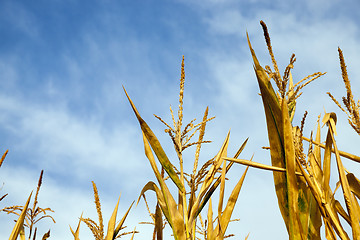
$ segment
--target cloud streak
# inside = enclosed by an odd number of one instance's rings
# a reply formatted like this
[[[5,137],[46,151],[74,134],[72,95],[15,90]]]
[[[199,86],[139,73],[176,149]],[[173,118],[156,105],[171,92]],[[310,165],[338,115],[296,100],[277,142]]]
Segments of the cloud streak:
[[[177,107],[181,56],[185,54],[185,118],[201,118],[206,106],[210,106],[210,115],[218,116],[209,126],[205,138],[213,140],[212,144],[203,147],[202,161],[213,156],[221,145],[227,131],[231,128],[229,152],[235,152],[245,138],[251,137],[243,156],[249,158],[255,151],[255,161],[269,164],[269,154],[260,148],[267,145],[265,119],[246,39],[246,30],[262,65],[270,63],[259,20],[263,19],[268,25],[276,58],[282,70],[287,65],[292,51],[298,57],[292,74],[296,80],[318,71],[328,72],[325,76],[304,89],[304,95],[299,100],[295,123],[299,122],[305,109],[309,111],[305,132],[309,134],[323,110],[339,112],[325,93],[330,90],[336,98],[344,95],[337,53],[338,45],[344,50],[345,58],[355,94],[358,84],[360,60],[356,53],[360,52],[359,30],[355,11],[346,14],[351,4],[338,5],[331,2],[323,3],[322,7],[314,6],[312,1],[293,5],[280,1],[268,6],[263,1],[247,1],[239,5],[236,1],[183,1],[168,2],[163,8],[155,4],[148,9],[125,3],[96,4],[82,17],[80,7],[70,4],[71,16],[64,11],[53,15],[48,20],[34,9],[19,3],[12,5],[8,2],[8,10],[20,9],[21,21],[3,13],[1,20],[16,23],[13,28],[0,26],[9,50],[0,47],[0,78],[3,83],[0,90],[0,131],[3,137],[2,149],[10,148],[10,152],[0,171],[0,178],[5,184],[1,193],[8,192],[7,201],[0,204],[22,204],[29,192],[36,187],[36,182],[41,169],[46,169],[40,202],[56,211],[57,226],[50,226],[56,239],[69,239],[68,224],[75,226],[82,210],[96,218],[90,181],[94,180],[98,186],[106,215],[110,216],[118,196],[122,192],[121,202],[124,210],[137,198],[142,186],[154,178],[144,155],[139,127],[122,90],[123,84],[143,117],[152,128],[173,160],[172,144],[163,131],[163,125],[153,117],[153,112],[169,121],[169,105]],[[249,231],[254,239],[273,239],[286,238],[286,231],[277,207],[271,173],[251,169],[245,181],[235,216],[242,219],[232,229],[238,238],[244,238]],[[355,151],[357,138],[348,125],[343,114],[339,113],[338,131],[346,134],[337,138],[343,151]],[[140,203],[129,220],[129,226],[134,226],[147,215],[144,204]],[[237,178],[243,167],[235,165],[229,178]],[[0,226],[9,226],[9,217],[0,213]],[[0,238],[8,237],[7,230],[0,227]],[[18,31],[25,35],[29,42],[19,41]],[[81,235],[90,238],[91,234],[83,229]],[[45,231],[50,224],[43,223]],[[193,157],[190,151],[187,160]],[[262,230],[254,229],[260,225]]]

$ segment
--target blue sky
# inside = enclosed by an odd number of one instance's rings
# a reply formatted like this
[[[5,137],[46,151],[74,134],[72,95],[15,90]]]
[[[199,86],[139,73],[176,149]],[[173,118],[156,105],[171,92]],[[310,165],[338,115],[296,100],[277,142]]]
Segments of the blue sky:
[[[231,129],[229,155],[233,155],[245,138],[251,137],[242,158],[249,158],[254,154],[254,161],[270,164],[269,154],[260,148],[267,145],[265,119],[246,39],[246,30],[262,65],[270,63],[259,20],[264,20],[268,26],[276,58],[282,72],[293,52],[298,59],[292,72],[296,81],[317,71],[328,73],[304,89],[304,95],[299,99],[294,124],[298,124],[305,110],[309,112],[305,133],[308,137],[316,122],[317,116],[325,111],[338,113],[338,144],[341,149],[360,155],[357,136],[347,123],[346,115],[339,111],[326,94],[329,90],[338,99],[346,93],[342,83],[337,50],[338,45],[343,49],[354,94],[359,96],[360,62],[360,4],[356,1],[283,1],[187,0],[157,1],[153,0],[87,1],[4,1],[0,3],[0,114],[1,153],[9,148],[9,154],[0,170],[0,183],[5,182],[0,193],[10,193],[1,203],[0,208],[13,204],[22,205],[31,191],[35,189],[41,169],[45,171],[42,189],[39,198],[40,206],[53,208],[56,224],[44,220],[39,233],[51,228],[53,239],[72,239],[68,225],[75,226],[80,215],[96,218],[91,181],[96,181],[104,211],[104,218],[108,219],[121,192],[119,216],[124,213],[146,183],[154,178],[144,154],[140,129],[122,89],[124,85],[144,119],[149,123],[172,159],[175,159],[171,141],[163,132],[164,126],[152,116],[156,113],[167,121],[171,120],[169,106],[177,107],[181,59],[184,54],[186,72],[184,112],[186,122],[194,118],[201,118],[207,105],[210,109],[209,114],[217,118],[209,124],[205,137],[213,142],[204,148],[202,159],[204,161],[216,154],[228,130]],[[286,230],[279,212],[272,182],[272,174],[251,168],[245,181],[234,216],[241,219],[229,230],[242,240],[250,231],[250,239],[286,239]],[[136,238],[144,238],[151,231],[151,227],[139,225],[139,221],[150,220],[142,201],[130,214],[128,221],[129,230],[136,226],[142,233]],[[0,214],[0,239],[9,237],[13,216]],[[229,190],[244,170],[244,166],[234,166],[230,176]],[[90,231],[82,224],[81,239],[91,238]],[[344,162],[355,173],[360,170],[355,164]],[[193,154],[190,150],[188,157],[190,168]]]

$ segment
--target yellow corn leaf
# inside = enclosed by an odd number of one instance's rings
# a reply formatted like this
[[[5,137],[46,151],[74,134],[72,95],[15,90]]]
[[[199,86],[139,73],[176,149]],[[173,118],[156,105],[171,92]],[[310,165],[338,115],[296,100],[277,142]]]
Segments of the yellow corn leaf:
[[[120,221],[115,229],[114,233],[114,237],[117,236],[123,225],[127,216],[128,216],[128,214],[134,203],[134,200],[132,203],[125,214]]]
[[[229,161],[238,163],[243,165],[250,166],[252,167],[261,169],[266,170],[281,172],[286,172],[286,169],[284,168],[277,167],[271,166],[264,164],[259,163],[248,160],[243,159],[231,158],[224,158],[224,160],[228,160]],[[295,172],[296,175],[301,176],[302,176],[302,173],[298,172]]]
[[[214,240],[216,236],[215,237],[213,226],[213,219],[212,202],[210,197],[209,202],[209,204],[207,216],[207,223],[208,221],[207,230],[207,239],[210,240]]]
[[[44,234],[42,238],[42,240],[46,240],[46,239],[50,238],[50,230]]]
[[[310,168],[315,177],[316,181],[320,184],[321,184],[323,178],[323,174],[321,166],[322,166],[321,159],[321,150],[320,146],[316,145],[317,144],[312,144],[312,140],[311,143],[313,150],[312,154],[309,154],[308,158],[311,168]],[[315,140],[316,142],[320,142],[321,141],[320,124],[318,121],[316,135]]]
[[[80,219],[79,217],[79,221],[75,232],[73,230],[70,225],[70,230],[73,236],[74,236],[74,240],[80,240],[79,237],[79,235],[80,225],[83,213],[82,212]]]
[[[123,88],[131,106],[138,120],[143,133],[144,133],[151,146],[151,147],[154,151],[156,156],[166,172],[167,172],[172,181],[173,181],[178,188],[180,192],[184,193],[185,189],[174,169],[157,138],[153,132],[147,124],[141,117],[135,106],[126,91],[125,88]]]
[[[136,227],[135,227],[132,235],[130,240],[133,240],[134,236],[136,232]]]
[[[221,216],[222,212],[223,204],[224,195],[225,187],[225,182],[226,166],[226,161],[223,161],[223,165],[221,173],[221,178],[220,176],[221,181],[220,186],[219,198],[218,209],[218,216]],[[226,152],[225,155],[226,157]]]
[[[326,239],[330,240],[334,240],[338,239],[336,237],[336,235],[332,227],[330,222],[328,220],[324,219],[325,225],[325,235]],[[348,237],[347,239],[349,239]]]
[[[248,43],[253,58],[254,68],[262,98],[265,112],[272,166],[275,167],[286,169],[286,173],[273,171],[274,181],[275,188],[278,200],[278,204],[287,229],[291,238],[296,238],[300,236],[307,237],[300,232],[308,232],[308,229],[314,229],[318,234],[320,229],[310,225],[317,220],[313,219],[307,221],[310,210],[308,201],[312,199],[308,194],[307,186],[301,178],[295,177],[296,167],[291,148],[294,148],[293,141],[289,141],[292,137],[292,128],[289,114],[292,114],[293,108],[289,111],[287,101],[280,104],[277,96],[272,86],[268,75],[259,63],[248,37]],[[291,169],[288,170],[288,163],[291,163]],[[294,213],[298,214],[300,216],[294,216]],[[308,236],[311,238],[315,238],[315,236]],[[298,190],[294,189],[297,185]],[[298,194],[299,199],[295,198]],[[285,122],[289,124],[284,126]],[[284,104],[283,109],[280,107]],[[296,235],[298,231],[300,235]],[[298,226],[301,222],[301,227]]]
[[[225,187],[225,181],[226,165],[226,161],[223,161],[223,165],[220,178],[221,179],[220,186],[219,196],[218,211],[218,228],[215,232],[218,236],[219,240],[223,239],[226,229],[224,229],[222,224],[221,223],[222,210],[223,204],[224,195]],[[226,151],[224,154],[224,157],[226,157]]]
[[[355,174],[350,173],[345,176],[347,177],[350,187],[351,191],[353,192],[358,199],[360,199],[360,183],[358,179],[353,175]]]
[[[183,212],[178,210],[176,203],[167,186],[161,176],[156,166],[155,160],[149,145],[149,143],[145,136],[143,132],[143,136],[145,151],[146,156],[149,160],[155,174],[159,183],[162,192],[155,190],[159,188],[153,187],[154,183],[148,183],[152,190],[156,192],[159,203],[164,214],[169,223],[173,227],[174,235],[176,237],[175,231],[179,231],[181,232],[184,226],[183,216]],[[144,191],[145,187],[140,195],[139,199],[146,190]]]
[[[221,179],[222,178],[218,178],[212,185],[206,193],[206,194],[202,200],[201,201],[200,205],[196,214],[197,215],[201,212],[203,208],[206,204],[220,183]],[[235,158],[237,158],[241,153],[245,147],[248,140],[248,138],[247,138],[238,150],[234,157]],[[226,173],[229,171],[232,166],[234,162],[230,162],[226,167]],[[224,158],[224,160],[226,159],[228,158]]]
[[[351,220],[347,213],[346,212],[341,205],[339,201],[335,200],[335,208],[337,211],[348,223],[349,224],[351,225]]]
[[[20,232],[23,227],[23,225],[27,210],[30,200],[32,193],[31,191],[31,193],[27,200],[26,204],[25,204],[23,209],[15,225],[9,238],[9,240],[16,240]]]
[[[160,186],[166,186],[166,185],[157,167],[154,156],[153,155],[148,141],[146,138],[145,134],[142,131],[144,146],[145,154],[149,161],[158,182],[159,182]]]
[[[295,115],[296,104],[296,100],[295,100],[290,103],[288,103],[289,113],[290,118],[290,122],[292,122]],[[288,94],[289,98],[293,96],[294,94],[294,88],[293,79],[291,71],[289,71],[289,84],[288,88],[289,90]]]
[[[115,231],[116,219],[118,208],[119,203],[120,199],[120,195],[117,202],[117,203],[114,209],[111,217],[108,223],[107,235],[106,235],[105,239],[107,240],[111,240],[115,239],[116,235],[114,235]]]
[[[1,158],[0,161],[0,168],[5,158],[8,153],[8,151],[7,149]]]
[[[232,192],[228,200],[225,208],[222,214],[218,215],[219,221],[219,222],[215,230],[215,233],[218,233],[221,228],[222,233],[225,234],[226,230],[231,219],[232,214],[236,203],[246,175],[249,167],[248,166],[240,179],[232,191]]]
[[[172,220],[167,217],[172,218],[174,215],[171,214],[171,210],[181,214],[182,217],[183,215],[181,210],[178,211],[176,205],[177,207],[176,203],[169,190],[156,165],[155,160],[153,155],[148,141],[146,138],[144,132],[143,135],[143,139],[144,143],[145,153],[152,167],[161,189],[162,194],[163,198],[161,203],[163,202],[167,207],[168,211],[170,211],[168,215],[164,212],[164,214],[169,222],[169,223],[174,221]]]
[[[285,153],[284,152],[282,140],[283,133],[282,122],[282,114],[278,100],[278,99],[274,91],[269,78],[265,71],[261,66],[258,60],[252,47],[248,36],[247,35],[248,43],[251,52],[254,64],[254,68],[256,75],[263,102],[266,119],[268,136],[270,146],[270,150],[272,166],[276,167],[285,168],[285,162],[283,157]],[[285,223],[288,229],[289,222],[287,191],[286,180],[285,173],[274,172],[273,171],[274,182],[279,208]]]
[[[336,239],[335,235],[333,232],[332,226],[333,226],[338,235],[343,239],[349,239],[348,235],[342,227],[334,209],[334,208],[331,203],[325,201],[324,197],[322,195],[322,191],[319,186],[316,182],[311,180],[311,177],[307,174],[303,168],[300,168],[301,171],[304,177],[305,178],[310,190],[314,197],[321,213],[324,218],[323,219],[325,223],[325,230],[327,238],[328,239]],[[299,166],[301,164],[297,158],[296,160]]]
[[[225,157],[224,153],[226,153],[228,145],[230,131],[227,135],[225,140],[220,150],[216,156],[214,162],[214,163],[209,170],[205,178],[198,195],[196,199],[190,212],[189,219],[189,225],[192,225],[197,216],[200,212],[198,211],[199,209],[200,203],[202,202],[203,198],[208,191],[210,186],[214,180],[215,176],[216,171],[217,172],[221,165],[223,160],[223,157]]]
[[[360,163],[360,157],[353,154],[348,153],[340,150],[338,148],[338,151],[340,155],[341,156],[349,159],[356,162]],[[320,143],[321,142],[315,141],[313,141],[313,143],[320,147],[325,149],[325,145]],[[303,136],[302,138],[306,141],[310,142],[310,139],[308,138]],[[331,150],[334,154],[334,149],[332,149]]]
[[[358,221],[356,222],[360,222],[360,207],[358,201],[357,202],[356,198],[354,194],[352,194],[352,197],[355,204],[354,203],[355,207],[354,206],[355,210],[355,211],[358,218]]]
[[[140,194],[138,201],[138,203],[141,197],[146,191],[151,190],[155,192],[157,197],[158,202],[164,215],[171,227],[173,231],[174,236],[176,240],[185,239],[186,237],[185,227],[182,213],[177,210],[176,203],[172,196],[167,188],[162,189],[162,191],[157,187],[155,183],[150,181],[143,188]]]
[[[325,119],[325,123],[327,123],[333,144],[335,152],[336,159],[338,170],[340,182],[343,190],[343,194],[348,213],[351,221],[353,239],[360,239],[360,227],[358,219],[360,218],[359,214],[356,210],[356,203],[353,201],[355,200],[352,195],[348,180],[347,179],[345,174],[345,170],[342,163],[337,147],[334,137],[335,130],[333,129],[334,125],[336,122],[336,116],[335,114],[331,115],[331,113],[329,119]]]
[[[335,113],[333,112],[329,113],[325,113],[325,114],[322,121],[324,126],[325,124],[330,125],[331,128],[334,134],[337,135],[336,131],[336,127],[337,117]]]
[[[137,202],[137,205],[140,200],[142,196],[146,191],[151,190],[155,192],[156,194],[157,199],[158,203],[160,206],[165,217],[170,225],[172,225],[171,217],[163,195],[163,193],[157,186],[154,182],[150,181],[143,187]]]
[[[163,238],[163,222],[161,210],[158,204],[156,205],[155,216],[155,225],[156,239],[158,240],[162,240]]]
[[[315,158],[317,161],[317,165],[319,165],[321,170],[321,150],[319,145],[317,144],[315,144],[314,148],[314,152]],[[315,142],[321,142],[321,136],[320,123],[318,120],[316,132]]]
[[[322,186],[324,186],[324,189],[326,202],[330,202],[330,198],[331,192],[329,184],[330,183],[330,179],[331,159],[331,150],[333,142],[330,134],[330,131],[328,131],[325,145],[323,169],[323,182]]]
[[[317,202],[310,189],[307,187],[305,182],[301,181],[299,181],[299,195],[305,195],[301,198],[307,199],[303,206],[300,202],[299,204],[299,208],[304,208],[299,211],[303,211],[300,215],[300,220],[303,227],[303,232],[304,236],[307,236],[307,239],[321,239],[320,233],[320,229],[322,225],[321,216],[321,212]]]
[[[20,231],[19,235],[20,239],[21,240],[25,240],[25,234],[24,225],[22,225]]]
[[[293,136],[291,123],[289,118],[287,102],[283,98],[282,107],[283,127],[284,139],[284,144],[286,167],[286,177],[288,198],[289,220],[289,239],[303,239],[302,229],[300,223],[298,205],[299,190],[295,173],[296,166],[295,163],[295,153]]]

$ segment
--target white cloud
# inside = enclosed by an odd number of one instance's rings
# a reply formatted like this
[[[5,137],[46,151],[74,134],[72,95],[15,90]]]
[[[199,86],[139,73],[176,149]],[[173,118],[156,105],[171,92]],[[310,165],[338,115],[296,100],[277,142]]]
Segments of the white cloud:
[[[169,48],[158,53],[166,64],[160,67],[156,60],[150,39],[137,39],[134,29],[116,26],[116,31],[112,34],[114,17],[106,16],[102,20],[107,29],[87,29],[79,41],[65,47],[60,58],[64,72],[48,74],[42,88],[51,101],[33,101],[20,94],[0,94],[1,125],[5,135],[9,137],[10,148],[26,158],[21,160],[9,156],[0,172],[1,179],[6,182],[4,190],[14,189],[8,197],[10,203],[21,204],[28,192],[35,188],[37,178],[41,168],[45,168],[45,180],[41,194],[42,201],[56,211],[57,222],[52,235],[60,239],[70,238],[67,223],[74,227],[82,210],[96,218],[90,181],[95,180],[98,185],[106,216],[109,217],[119,193],[124,193],[120,203],[124,209],[137,197],[142,186],[153,177],[143,151],[139,127],[122,91],[121,84],[124,84],[139,109],[167,149],[172,149],[172,144],[162,130],[162,125],[152,118],[151,113],[156,113],[169,120],[168,105],[177,106],[177,97],[169,96],[178,90],[179,64],[173,67]],[[185,84],[195,89],[185,89],[187,96],[185,108],[188,115],[200,118],[206,104],[210,104],[210,115],[218,115],[213,123],[209,123],[206,138],[215,142],[203,148],[205,158],[216,153],[230,127],[231,133],[229,154],[235,151],[246,137],[251,137],[244,153],[244,158],[250,158],[255,151],[254,161],[270,164],[268,152],[260,149],[267,141],[264,115],[245,35],[247,30],[259,59],[262,64],[270,63],[259,20],[263,19],[268,25],[276,58],[282,71],[288,62],[293,50],[298,58],[293,71],[294,78],[299,79],[316,71],[328,71],[326,76],[304,89],[304,95],[298,102],[297,123],[305,109],[310,110],[306,132],[312,130],[317,116],[323,109],[339,111],[325,94],[327,88],[339,97],[344,94],[337,55],[337,45],[343,48],[355,92],[358,87],[356,80],[360,75],[358,68],[359,32],[356,24],[341,15],[332,20],[320,18],[308,19],[299,17],[302,13],[296,8],[294,12],[284,12],[280,7],[269,10],[262,8],[254,9],[254,1],[250,2],[249,8],[239,8],[234,1],[211,1],[206,4],[202,1],[193,4],[198,8],[196,12],[203,20],[204,28],[202,33],[209,39],[207,43],[193,50],[200,61],[197,66],[209,76],[203,85],[195,77]],[[243,239],[249,231],[251,238],[286,238],[286,230],[278,210],[271,173],[252,169],[246,179],[239,200],[238,212],[233,216],[242,220],[238,223],[233,223],[236,236]],[[356,149],[356,136],[347,125],[344,114],[337,117],[343,119],[339,126],[339,132],[345,132],[345,136],[337,136],[342,149]],[[2,77],[10,80],[15,87],[19,86],[16,61],[0,64]],[[141,202],[129,218],[132,225],[143,218],[145,208]],[[243,170],[242,166],[235,166],[230,179],[236,179]],[[91,237],[87,230],[80,237]],[[155,49],[161,49],[162,42],[158,42]],[[94,107],[94,111],[88,111],[88,104]],[[189,75],[196,75],[194,67]],[[260,223],[262,230],[254,229]],[[207,101],[199,103],[198,98]],[[186,159],[192,159],[190,152]],[[175,79],[166,79],[174,75]],[[206,86],[199,90],[197,86]]]

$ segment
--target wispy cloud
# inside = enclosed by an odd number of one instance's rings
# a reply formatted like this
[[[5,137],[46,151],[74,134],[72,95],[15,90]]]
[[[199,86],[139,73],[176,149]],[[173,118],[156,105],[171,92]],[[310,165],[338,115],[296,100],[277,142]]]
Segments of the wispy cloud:
[[[42,22],[45,18],[21,4],[7,4],[8,13],[2,15],[2,19],[15,23],[13,30],[19,31],[33,41],[30,49],[26,50],[27,44],[17,42],[12,45],[12,50],[0,55],[0,77],[4,82],[0,90],[0,130],[4,139],[1,147],[10,149],[10,153],[0,171],[1,181],[6,182],[2,191],[10,193],[7,201],[21,205],[29,192],[36,187],[36,182],[41,169],[45,169],[45,179],[41,195],[43,201],[56,211],[57,223],[53,233],[55,238],[65,239],[69,238],[68,224],[75,225],[82,210],[95,215],[90,181],[94,180],[98,185],[106,213],[110,213],[119,194],[123,192],[124,209],[137,198],[142,186],[153,178],[144,154],[139,127],[123,93],[122,84],[127,89],[142,115],[150,125],[172,157],[172,144],[163,131],[163,126],[151,115],[155,113],[169,120],[169,104],[176,110],[181,56],[185,54],[185,118],[201,118],[206,105],[210,105],[210,115],[218,116],[209,126],[205,138],[213,140],[213,144],[204,147],[204,160],[216,153],[227,131],[231,128],[230,151],[235,151],[246,137],[251,138],[244,154],[248,156],[255,152],[256,161],[269,164],[268,152],[260,149],[267,144],[264,117],[246,39],[247,30],[261,64],[271,64],[258,20],[263,19],[268,25],[276,57],[282,70],[287,65],[292,51],[298,56],[293,72],[296,81],[316,71],[329,72],[313,84],[313,88],[305,88],[303,97],[299,100],[297,122],[305,109],[309,111],[307,131],[312,131],[318,114],[323,113],[323,109],[339,112],[325,93],[330,90],[338,97],[344,94],[337,54],[338,45],[343,49],[354,91],[358,88],[359,68],[359,29],[355,18],[350,14],[334,12],[334,8],[345,9],[350,7],[322,1],[322,7],[314,6],[314,1],[293,5],[279,1],[270,4],[259,1],[249,1],[240,4],[236,1],[188,1],[182,0],[171,3],[161,11],[155,4],[153,9],[141,10],[141,19],[136,19],[136,5],[98,4],[98,9],[90,9],[86,16],[70,26],[69,19],[73,19],[64,12],[53,16],[50,21],[61,26],[50,30]],[[251,169],[240,196],[237,217],[241,217],[241,230],[233,229],[239,238],[251,232],[252,238],[286,238],[286,231],[277,208],[271,174]],[[339,142],[345,150],[355,149],[355,135],[344,120],[337,123],[346,136],[338,136]],[[144,205],[135,208],[136,216],[147,215]],[[20,21],[8,14],[15,9],[20,9]],[[257,231],[254,226],[259,224],[256,216],[262,215],[262,231]],[[235,166],[231,177],[236,178],[242,166]],[[9,222],[6,216],[1,216],[1,227]],[[129,217],[130,225],[135,225],[139,219]],[[71,10],[80,14],[81,10],[71,4]],[[334,13],[333,19],[323,13]],[[18,49],[26,49],[20,55]],[[340,112],[338,118],[345,119]],[[180,18],[183,14],[188,20]]]

